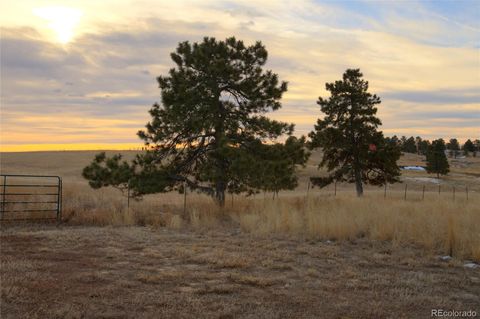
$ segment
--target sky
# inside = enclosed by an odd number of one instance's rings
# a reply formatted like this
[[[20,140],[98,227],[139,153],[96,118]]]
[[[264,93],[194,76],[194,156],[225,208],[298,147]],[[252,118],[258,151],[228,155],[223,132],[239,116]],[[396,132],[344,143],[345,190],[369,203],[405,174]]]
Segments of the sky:
[[[310,0],[288,1],[176,1],[142,0],[62,1],[18,0],[0,2],[1,40],[1,77],[0,140],[2,151],[104,149],[126,149],[142,147],[142,143],[135,134],[149,121],[148,111],[153,103],[160,101],[160,91],[155,77],[166,74],[173,65],[169,55],[181,41],[197,42],[208,36],[224,39],[233,35],[251,45],[260,39],[270,54],[266,67],[279,74],[280,79],[288,82],[289,88],[283,99],[283,109],[270,114],[271,118],[296,123],[296,135],[307,134],[322,114],[316,102],[319,96],[326,97],[325,84],[339,79],[347,68],[360,68],[370,85],[370,91],[381,97],[378,114],[383,123],[381,127],[385,135],[421,136],[428,139],[456,137],[461,141],[480,137],[480,1],[318,1]]]

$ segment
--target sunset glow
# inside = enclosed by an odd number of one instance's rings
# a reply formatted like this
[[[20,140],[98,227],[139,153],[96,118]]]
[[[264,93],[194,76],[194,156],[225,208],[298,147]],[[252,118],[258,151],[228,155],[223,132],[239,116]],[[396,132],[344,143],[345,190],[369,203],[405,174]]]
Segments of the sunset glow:
[[[32,144],[10,145],[3,145],[1,152],[22,152],[45,151],[69,151],[92,150],[141,150],[144,144],[138,143],[106,143],[102,144],[98,143],[90,143],[68,144],[60,144]]]
[[[45,19],[48,23],[48,27],[54,32],[56,36],[56,40],[61,43],[65,44],[72,40],[74,33],[76,27],[80,20],[82,16],[82,12],[78,9],[63,7],[45,7],[43,8],[37,8],[33,9],[33,13],[39,17]]]

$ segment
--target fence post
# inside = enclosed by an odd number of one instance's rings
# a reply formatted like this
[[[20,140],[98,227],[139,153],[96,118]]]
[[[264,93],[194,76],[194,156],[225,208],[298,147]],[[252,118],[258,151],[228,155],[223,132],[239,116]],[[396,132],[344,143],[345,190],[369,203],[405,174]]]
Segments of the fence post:
[[[186,216],[186,206],[187,194],[187,190],[186,181],[184,181],[184,194],[183,211],[183,215],[185,219]]]
[[[57,224],[60,223],[61,218],[62,200],[63,199],[62,192],[63,191],[62,186],[62,180],[59,176],[58,180],[57,193]]]
[[[335,179],[334,188],[334,196],[336,196],[337,192],[337,182]]]
[[[423,185],[422,194],[422,200],[424,200],[425,194],[425,185]]]
[[[386,198],[387,192],[387,183],[385,180],[384,191],[384,198]]]
[[[453,200],[455,200],[455,186],[453,186]]]
[[[311,183],[309,179],[308,181],[306,195],[307,200],[308,200],[310,188],[311,187]]]
[[[127,185],[127,213],[129,213],[130,201],[130,180]]]
[[[62,218],[63,206],[63,181],[60,177],[60,206],[59,213],[60,219]]]
[[[468,202],[468,186],[466,186],[466,199]]]
[[[404,200],[408,199],[407,198],[407,188],[408,184],[405,184],[405,187]]]
[[[441,185],[439,185],[438,188],[438,193],[440,196],[441,190]]]

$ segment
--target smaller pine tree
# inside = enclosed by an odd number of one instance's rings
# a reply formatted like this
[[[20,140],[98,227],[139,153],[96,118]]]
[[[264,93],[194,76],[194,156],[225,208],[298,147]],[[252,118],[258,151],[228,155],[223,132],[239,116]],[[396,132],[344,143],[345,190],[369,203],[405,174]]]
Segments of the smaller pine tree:
[[[428,149],[426,157],[427,162],[427,166],[426,168],[428,173],[436,173],[438,179],[440,175],[445,175],[449,173],[449,164],[445,152],[446,148],[445,143],[443,139],[437,139],[439,140],[434,140]]]
[[[426,155],[428,151],[429,145],[430,147],[430,142],[427,140],[420,140],[418,144],[418,148],[419,154],[424,155]]]
[[[478,139],[477,139],[473,142],[474,146],[473,157],[476,157],[476,153],[480,151],[480,140]]]
[[[475,151],[475,147],[473,143],[470,139],[468,139],[463,146],[464,154],[467,156],[469,156],[470,153],[474,153]]]
[[[452,138],[446,146],[449,151],[450,149],[450,155],[456,158],[459,153],[460,147],[460,146],[457,139],[456,138]]]
[[[417,148],[415,138],[412,136],[407,139],[407,138],[402,137],[402,152],[409,153],[415,153],[417,152]]]

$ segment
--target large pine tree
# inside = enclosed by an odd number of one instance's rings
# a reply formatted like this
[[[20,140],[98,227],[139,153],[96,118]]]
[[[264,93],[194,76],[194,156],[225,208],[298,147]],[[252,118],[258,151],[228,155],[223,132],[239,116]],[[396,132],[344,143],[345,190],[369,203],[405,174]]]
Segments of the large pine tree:
[[[281,107],[280,99],[287,90],[287,83],[279,80],[278,75],[264,68],[268,54],[261,42],[248,46],[233,37],[222,41],[206,37],[199,43],[181,42],[171,57],[176,66],[169,71],[168,75],[157,77],[161,93],[161,104],[155,103],[150,111],[151,119],[145,130],[138,133],[148,147],[148,152],[137,157],[133,164],[135,171],[131,184],[139,194],[169,190],[185,183],[191,188],[206,192],[214,196],[220,206],[225,205],[225,191],[238,192],[260,188],[259,181],[252,177],[252,161],[259,165],[270,162],[268,154],[276,158],[277,154],[271,151],[260,155],[259,146],[263,149],[266,144],[275,143],[279,136],[292,134],[294,125],[267,118],[266,113],[277,110]],[[301,147],[293,149],[284,144],[277,144],[286,152],[300,152],[304,141],[300,138]],[[294,168],[280,172],[285,179],[293,180]],[[102,178],[94,170],[86,178],[94,181]],[[289,165],[303,164],[301,160]]]
[[[324,186],[336,180],[341,181],[355,182],[357,195],[363,195],[363,183],[378,185],[399,181],[400,172],[396,163],[400,156],[400,151],[397,145],[386,141],[382,132],[377,130],[381,123],[380,119],[376,117],[377,110],[376,105],[381,103],[380,98],[368,92],[368,82],[364,80],[362,74],[359,69],[348,69],[343,75],[343,79],[326,84],[326,90],[330,92],[330,97],[326,99],[320,97],[317,103],[325,115],[323,119],[318,120],[314,130],[310,134],[312,148],[319,147],[323,150],[323,157],[319,166],[325,166],[330,173],[328,177],[313,178],[312,182],[320,186]]]

